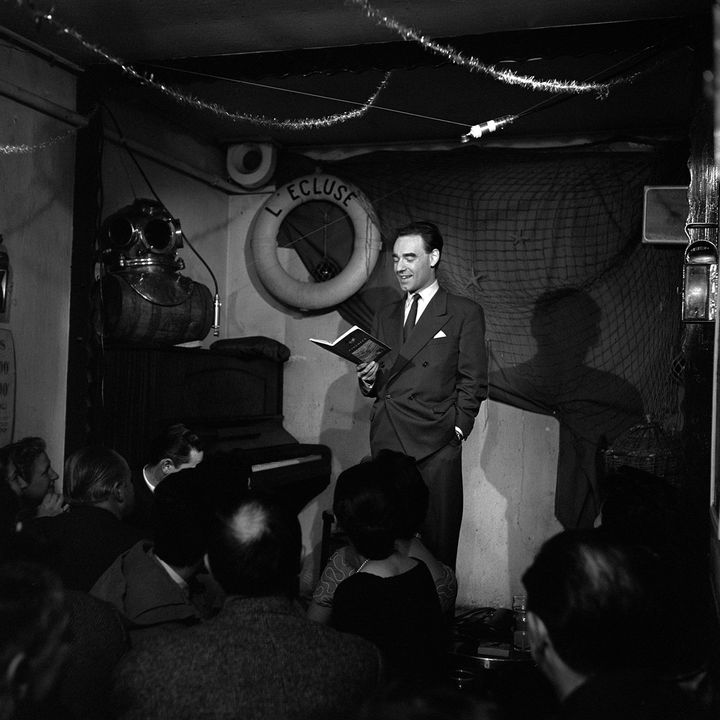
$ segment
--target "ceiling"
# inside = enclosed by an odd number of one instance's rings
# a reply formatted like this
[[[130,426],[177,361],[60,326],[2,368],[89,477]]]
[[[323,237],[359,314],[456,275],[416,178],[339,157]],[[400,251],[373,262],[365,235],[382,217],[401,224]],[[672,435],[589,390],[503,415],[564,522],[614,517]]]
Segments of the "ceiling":
[[[377,17],[359,0],[54,0],[0,2],[0,26],[81,66],[100,73],[107,97],[153,110],[169,123],[220,144],[250,138],[271,138],[285,147],[458,142],[473,124],[507,116],[514,121],[491,138],[552,138],[571,135],[629,137],[683,132],[692,113],[701,71],[711,66],[712,30],[710,4],[705,0],[421,0],[379,0]],[[592,93],[576,94],[540,92],[503,83],[450,61],[448,54],[453,48],[485,64],[541,79],[606,81],[639,72],[633,81],[613,87],[605,100]],[[360,109],[390,72],[372,108],[345,122],[331,122],[330,116]],[[426,40],[414,43],[393,28],[393,23],[417,30]],[[274,121],[325,118],[323,126],[309,126],[295,122],[283,128]],[[143,87],[128,67],[153,76],[151,85]],[[430,37],[448,50],[440,55],[427,49]],[[38,19],[45,12],[51,12],[51,19]]]

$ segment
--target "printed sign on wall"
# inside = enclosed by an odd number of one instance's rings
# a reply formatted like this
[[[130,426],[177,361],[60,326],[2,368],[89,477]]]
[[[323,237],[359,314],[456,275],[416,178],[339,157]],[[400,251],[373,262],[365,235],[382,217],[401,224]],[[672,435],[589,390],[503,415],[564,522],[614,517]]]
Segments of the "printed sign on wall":
[[[0,329],[0,447],[10,443],[13,435],[15,411],[15,361],[13,337],[10,329]]]

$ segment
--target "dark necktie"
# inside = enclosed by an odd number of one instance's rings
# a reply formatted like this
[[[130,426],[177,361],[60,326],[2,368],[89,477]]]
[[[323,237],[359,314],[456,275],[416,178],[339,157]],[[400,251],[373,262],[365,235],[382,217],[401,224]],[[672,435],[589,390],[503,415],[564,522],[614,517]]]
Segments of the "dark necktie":
[[[411,307],[403,327],[403,343],[406,341],[415,325],[417,316],[418,305],[421,295],[417,293],[413,295],[413,299]]]

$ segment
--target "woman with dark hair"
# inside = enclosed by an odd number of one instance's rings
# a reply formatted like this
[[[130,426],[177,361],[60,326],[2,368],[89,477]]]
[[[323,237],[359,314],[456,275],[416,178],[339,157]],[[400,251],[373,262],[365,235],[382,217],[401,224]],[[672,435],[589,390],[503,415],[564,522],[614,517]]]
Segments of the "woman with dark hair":
[[[372,467],[381,469],[397,492],[400,504],[399,508],[397,548],[400,552],[423,561],[427,566],[433,578],[443,614],[447,619],[452,620],[457,592],[457,579],[452,569],[437,559],[425,546],[419,532],[427,512],[429,493],[413,458],[399,452],[383,449],[376,458]],[[362,562],[351,545],[345,545],[334,552],[328,560],[315,589],[307,613],[308,617],[317,622],[330,623],[334,594],[339,584],[356,572]],[[342,496],[343,490],[340,486],[335,499],[336,504]]]
[[[391,477],[393,464],[381,458],[352,467],[338,477],[334,507],[338,519],[361,562],[356,572],[338,585],[333,601],[332,625],[342,631],[354,633],[372,641],[382,650],[386,658],[390,676],[402,680],[425,682],[441,679],[446,648],[446,635],[439,600],[431,574],[424,562],[406,554],[405,540],[402,536],[406,529],[407,500]]]

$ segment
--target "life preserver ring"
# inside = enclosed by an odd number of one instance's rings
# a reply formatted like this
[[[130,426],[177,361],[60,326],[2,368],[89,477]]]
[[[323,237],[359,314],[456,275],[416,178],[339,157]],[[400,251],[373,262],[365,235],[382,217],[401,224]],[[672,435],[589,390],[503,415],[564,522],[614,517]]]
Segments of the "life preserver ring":
[[[358,291],[367,280],[375,266],[382,246],[380,232],[370,203],[360,190],[347,182],[327,173],[304,176],[282,186],[265,202],[256,215],[251,238],[251,247],[257,273],[265,288],[276,298],[289,306],[305,310],[315,310],[336,306]],[[324,201],[333,203],[347,214],[353,225],[354,245],[351,257],[344,269],[335,277],[320,283],[300,281],[288,275],[278,262],[276,239],[282,222],[293,209],[309,201]]]

